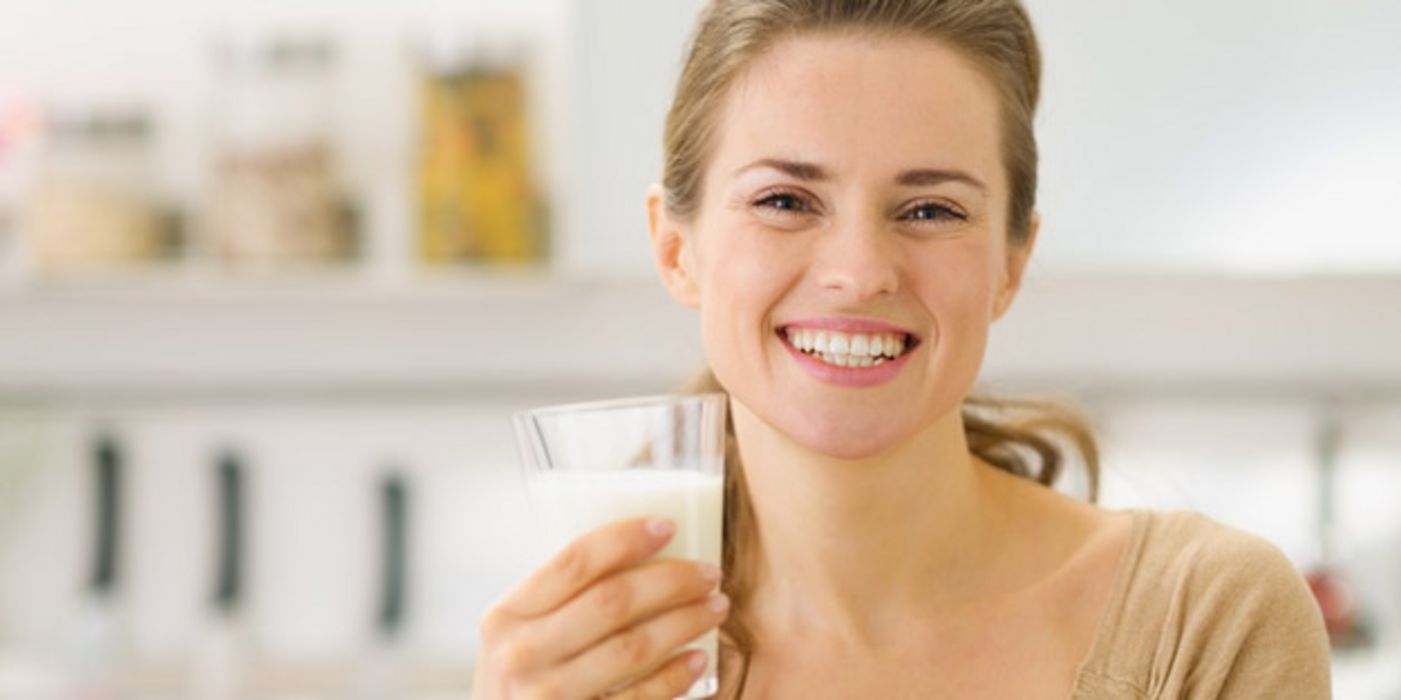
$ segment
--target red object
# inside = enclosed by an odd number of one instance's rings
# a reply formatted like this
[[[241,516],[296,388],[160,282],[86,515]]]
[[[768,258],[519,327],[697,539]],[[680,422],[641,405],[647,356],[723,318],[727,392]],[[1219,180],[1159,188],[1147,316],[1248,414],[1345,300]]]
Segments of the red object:
[[[1341,576],[1327,569],[1316,569],[1306,573],[1306,579],[1320,609],[1328,633],[1335,646],[1344,645],[1353,637],[1357,630],[1357,613],[1355,599],[1350,588]]]

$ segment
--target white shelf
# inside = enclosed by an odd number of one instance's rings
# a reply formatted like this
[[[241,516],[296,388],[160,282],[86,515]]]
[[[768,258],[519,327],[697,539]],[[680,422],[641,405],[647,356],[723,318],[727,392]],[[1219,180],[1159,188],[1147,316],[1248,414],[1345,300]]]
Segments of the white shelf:
[[[1033,379],[1044,377],[1108,395],[1118,392],[1170,394],[1338,397],[1344,400],[1393,399],[1401,396],[1401,276],[1222,277],[1202,274],[1034,276],[1003,323],[994,328],[986,363],[992,375]]]
[[[566,280],[536,272],[425,277],[408,284],[371,286],[336,275],[247,282],[188,283],[172,279],[126,283],[42,285],[0,295],[0,395],[15,398],[216,396],[470,395],[582,389],[604,386],[667,387],[701,364],[693,314],[672,302],[655,282]]]
[[[670,388],[703,364],[697,315],[673,303],[654,279],[560,278],[542,270],[426,276],[396,283],[369,283],[356,276],[318,275],[217,281],[152,277],[98,282],[32,285],[0,294],[0,398],[302,394],[451,396],[623,387],[640,390]],[[994,327],[983,378],[994,385],[1096,394],[1264,395],[1346,400],[1401,399],[1401,278],[1232,279],[1179,275],[1044,277],[1032,279],[1009,315]]]

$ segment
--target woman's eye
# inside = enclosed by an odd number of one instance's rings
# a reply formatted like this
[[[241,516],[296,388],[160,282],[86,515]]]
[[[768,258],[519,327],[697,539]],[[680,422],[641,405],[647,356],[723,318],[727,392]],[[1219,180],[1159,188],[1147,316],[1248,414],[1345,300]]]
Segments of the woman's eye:
[[[762,207],[784,212],[802,212],[809,211],[806,202],[796,195],[785,193],[774,193],[758,200],[755,204]]]
[[[908,212],[907,217],[918,221],[966,221],[966,216],[947,207],[931,203],[926,203],[913,208]]]

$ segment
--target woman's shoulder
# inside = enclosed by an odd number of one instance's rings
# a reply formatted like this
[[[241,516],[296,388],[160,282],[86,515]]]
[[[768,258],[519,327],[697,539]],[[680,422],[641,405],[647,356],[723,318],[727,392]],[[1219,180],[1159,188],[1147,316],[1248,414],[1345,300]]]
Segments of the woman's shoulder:
[[[1227,525],[1199,512],[1187,510],[1142,510],[1133,512],[1141,524],[1135,536],[1137,553],[1127,592],[1132,600],[1143,602],[1157,598],[1165,602],[1192,603],[1196,611],[1212,610],[1221,615],[1220,624],[1279,612],[1279,606],[1296,607],[1299,602],[1308,603],[1304,612],[1318,613],[1310,591],[1300,571],[1278,546],[1261,536]]]
[[[1129,540],[1121,559],[1110,606],[1119,606],[1117,621],[1134,623],[1138,629],[1182,622],[1182,634],[1206,626],[1219,629],[1279,613],[1279,607],[1297,607],[1300,601],[1313,605],[1311,594],[1300,572],[1278,547],[1265,538],[1225,524],[1194,510],[1134,510]],[[1190,629],[1186,622],[1197,620]]]
[[[1156,570],[1199,592],[1219,589],[1246,579],[1261,579],[1288,584],[1299,575],[1293,564],[1277,546],[1263,537],[1222,523],[1204,514],[1189,510],[1132,510],[1142,532],[1137,534],[1139,552],[1135,564],[1140,569]],[[1148,593],[1157,587],[1148,587]]]
[[[1328,647],[1322,617],[1300,572],[1278,547],[1262,537],[1221,523],[1201,513],[1184,510],[1133,510],[1133,528],[1116,579],[1108,608],[1089,657],[1082,663],[1082,675],[1138,686],[1149,697],[1215,697],[1235,687],[1274,687],[1280,679],[1293,678],[1297,687],[1280,686],[1284,697],[1327,697]]]

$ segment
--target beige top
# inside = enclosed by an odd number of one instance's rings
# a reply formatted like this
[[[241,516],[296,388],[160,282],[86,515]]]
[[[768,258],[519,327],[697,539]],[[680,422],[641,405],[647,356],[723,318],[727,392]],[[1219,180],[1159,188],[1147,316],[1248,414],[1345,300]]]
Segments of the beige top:
[[[1070,700],[1192,700],[1257,698],[1317,700],[1331,698],[1329,644],[1320,611],[1302,575],[1276,546],[1264,539],[1227,526],[1195,512],[1134,510],[1132,529],[1090,652],[1079,667]]]

